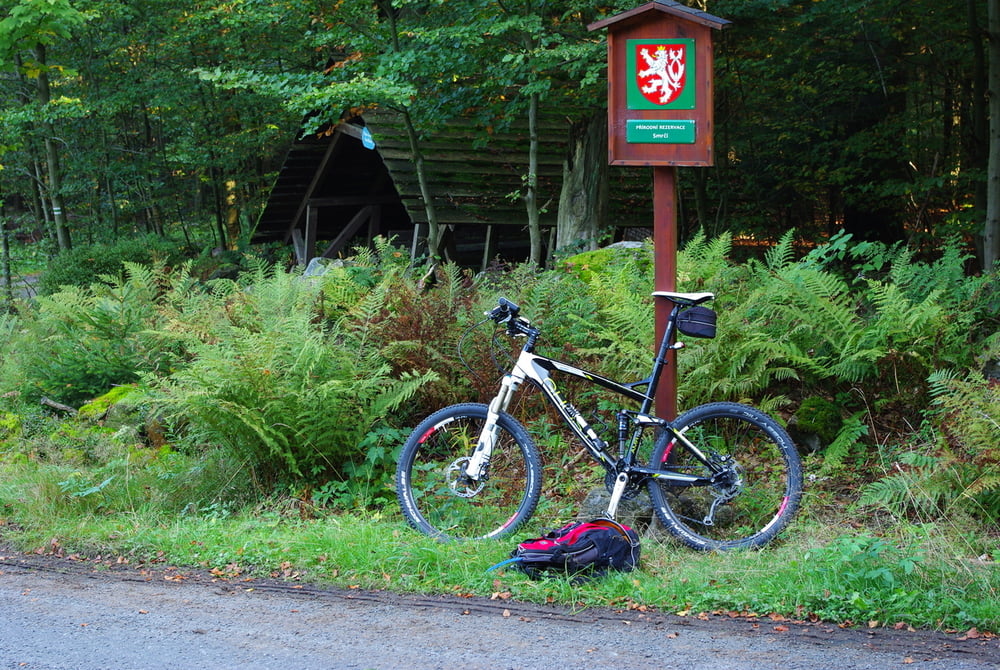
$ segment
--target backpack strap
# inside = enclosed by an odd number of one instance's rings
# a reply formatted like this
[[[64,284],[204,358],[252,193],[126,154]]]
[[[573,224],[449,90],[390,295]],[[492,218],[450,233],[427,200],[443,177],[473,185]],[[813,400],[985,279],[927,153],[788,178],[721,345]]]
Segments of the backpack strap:
[[[502,561],[492,566],[485,571],[489,572],[504,566],[511,564],[518,563],[522,563],[521,558],[517,557],[513,557]]]
[[[638,535],[630,528],[612,519],[602,517],[591,520],[591,524],[597,525],[613,529],[620,533],[624,540],[633,548],[639,546]]]

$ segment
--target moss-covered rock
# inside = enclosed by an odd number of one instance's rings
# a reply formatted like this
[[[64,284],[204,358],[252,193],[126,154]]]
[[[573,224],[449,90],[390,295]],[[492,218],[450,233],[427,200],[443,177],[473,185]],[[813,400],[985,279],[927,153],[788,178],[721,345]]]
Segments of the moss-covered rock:
[[[844,419],[839,407],[831,401],[825,398],[817,396],[812,396],[804,400],[789,423],[789,429],[792,436],[801,447],[808,451],[820,451],[834,441],[843,426]]]
[[[114,387],[109,391],[81,407],[78,412],[80,418],[96,420],[106,416],[111,407],[125,401],[131,396],[137,393],[137,387],[133,385],[122,385]]]

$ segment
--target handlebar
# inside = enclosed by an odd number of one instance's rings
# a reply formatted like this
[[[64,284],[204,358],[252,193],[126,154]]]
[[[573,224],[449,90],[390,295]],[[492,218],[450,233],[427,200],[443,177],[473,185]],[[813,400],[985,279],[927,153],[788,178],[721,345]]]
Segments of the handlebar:
[[[517,304],[500,296],[497,307],[485,313],[488,318],[498,324],[507,324],[507,334],[512,337],[521,336],[528,336],[527,348],[532,350],[539,335],[539,330],[531,326],[529,321],[519,316],[520,308]]]

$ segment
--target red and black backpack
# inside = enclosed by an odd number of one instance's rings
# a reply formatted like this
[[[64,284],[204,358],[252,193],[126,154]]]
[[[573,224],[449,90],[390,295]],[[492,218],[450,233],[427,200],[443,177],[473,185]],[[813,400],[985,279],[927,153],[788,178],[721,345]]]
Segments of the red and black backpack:
[[[633,529],[609,519],[572,522],[541,537],[521,542],[512,553],[512,558],[496,566],[512,564],[530,576],[536,577],[549,573],[561,573],[571,576],[599,576],[610,570],[631,571],[639,564],[640,544],[638,535]]]

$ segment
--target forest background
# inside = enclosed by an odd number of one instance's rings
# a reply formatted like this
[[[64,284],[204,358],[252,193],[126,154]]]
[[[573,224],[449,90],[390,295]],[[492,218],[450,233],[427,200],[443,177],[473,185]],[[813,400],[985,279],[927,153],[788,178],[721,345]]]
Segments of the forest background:
[[[353,585],[430,588],[647,606],[767,611],[844,621],[997,629],[1000,429],[996,377],[1000,302],[990,201],[990,124],[988,3],[719,1],[706,9],[734,22],[717,40],[716,166],[681,171],[681,288],[717,291],[721,336],[684,352],[682,403],[727,399],[750,401],[783,418],[808,445],[809,488],[802,521],[774,554],[695,559],[664,542],[649,552],[640,578],[607,581],[586,595],[569,585],[534,585],[507,575],[498,583],[467,567],[495,560],[504,547],[439,547],[400,530],[389,481],[396,449],[419,416],[448,402],[478,399],[491,389],[488,351],[453,352],[463,333],[501,292],[523,303],[545,328],[547,344],[612,377],[640,376],[652,345],[649,252],[547,253],[545,271],[532,264],[475,276],[454,266],[440,267],[432,291],[407,254],[383,240],[315,278],[273,262],[288,251],[255,248],[248,242],[285,147],[308,116],[317,128],[354,106],[387,105],[410,120],[414,137],[462,112],[490,128],[545,108],[574,110],[591,119],[604,101],[604,42],[585,25],[626,6],[550,3],[378,2],[371,3],[6,0],[0,18],[0,188],[6,277],[40,271],[37,297],[24,301],[8,279],[0,364],[3,537],[24,547],[141,559],[164,556],[231,576],[258,571],[288,576],[308,572]],[[545,474],[571,510],[593,478],[528,400],[530,425],[555,452]],[[538,206],[525,176],[526,229]]]

